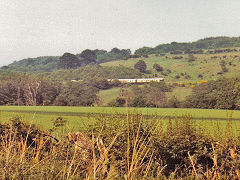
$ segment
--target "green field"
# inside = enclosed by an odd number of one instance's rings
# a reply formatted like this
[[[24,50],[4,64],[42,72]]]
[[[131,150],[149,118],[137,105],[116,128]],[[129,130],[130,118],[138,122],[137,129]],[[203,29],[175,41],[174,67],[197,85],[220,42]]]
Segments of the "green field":
[[[233,120],[232,125],[236,132],[240,132],[240,111],[224,110],[195,109],[188,109],[160,108],[122,108],[100,107],[74,107],[38,106],[31,107],[21,106],[0,106],[1,116],[1,122],[8,122],[11,118],[20,116],[26,122],[35,124],[44,129],[49,129],[53,127],[52,121],[58,117],[62,117],[67,120],[67,123],[63,130],[67,132],[72,131],[78,131],[84,128],[88,128],[99,120],[109,117],[114,120],[119,116],[124,118],[127,113],[132,114],[143,114],[145,119],[152,119],[154,118],[160,121],[166,122],[166,120],[173,119],[184,116],[191,116],[195,121],[206,129],[212,131],[216,124],[224,129],[226,126],[228,117]]]
[[[235,110],[225,110],[205,109],[201,109],[179,108],[144,108],[122,107],[76,107],[54,106],[0,106],[0,110],[3,114],[3,112],[7,112],[11,114],[18,113],[44,114],[51,115],[57,115],[80,116],[86,115],[107,114],[123,114],[130,113],[128,114],[140,113],[144,115],[157,115],[163,117],[172,117],[186,115],[190,115],[196,119],[203,119],[201,118],[208,119],[206,118],[213,119],[225,119],[227,116],[227,114],[232,114],[232,119],[240,120],[240,111]]]

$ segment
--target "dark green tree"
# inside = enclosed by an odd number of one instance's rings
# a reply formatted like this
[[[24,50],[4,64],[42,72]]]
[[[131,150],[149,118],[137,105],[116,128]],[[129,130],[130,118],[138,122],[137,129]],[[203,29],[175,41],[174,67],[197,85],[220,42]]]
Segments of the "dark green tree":
[[[168,86],[163,82],[150,82],[152,83],[142,86],[144,87],[138,86],[131,86],[128,93],[122,93],[122,97],[124,97],[127,103],[126,104],[126,105],[136,107],[165,107],[167,103],[167,99],[166,92],[168,92],[171,90],[169,86]]]
[[[113,48],[110,52],[110,53],[119,54],[121,53],[121,50],[117,48]]]
[[[153,52],[153,48],[149,47],[142,47],[144,48],[140,48],[136,50],[134,54],[137,55],[143,56],[146,55],[154,53]]]
[[[140,71],[139,72],[145,73],[146,71],[147,66],[145,62],[146,61],[140,60],[134,65],[135,70],[136,69]]]
[[[87,49],[83,51],[82,51],[80,55],[81,59],[82,58],[81,62],[84,66],[85,65],[92,63],[96,63],[97,56],[96,55],[95,51],[89,50],[91,49]]]
[[[167,100],[166,92],[168,92],[170,91],[170,87],[169,87],[163,82],[151,82],[149,85],[145,85],[143,89],[146,98],[146,102],[147,106],[152,107],[162,107],[166,106]]]
[[[125,56],[125,58],[131,55],[131,50],[129,49],[123,49],[122,48],[121,53],[124,59]]]
[[[98,89],[92,85],[90,84],[92,83],[84,82],[79,83],[77,82],[69,82],[63,86],[59,96],[57,96],[55,100],[54,105],[61,106],[90,106],[94,104],[98,99],[97,100],[97,95]]]
[[[0,105],[24,105],[24,96],[23,85],[22,80],[24,80],[24,75],[17,74],[13,73],[15,74],[9,74],[4,77],[9,79],[1,79],[0,82]]]
[[[76,68],[80,66],[80,62],[76,55],[69,53],[65,53],[60,57],[59,66],[60,68],[67,69],[71,69]]]
[[[193,94],[186,98],[185,107],[195,108],[216,109],[239,109],[239,101],[240,97],[239,88],[239,84],[240,80],[238,79],[234,79],[222,78],[215,81],[210,81],[206,83],[201,84],[192,89],[192,93]]]
[[[54,84],[53,82],[49,81],[46,77],[42,77],[31,74],[32,75],[28,75],[20,73],[15,73],[17,74],[9,74],[4,77],[8,79],[7,80],[3,79],[0,80],[0,104],[3,105],[30,105],[28,106],[35,105],[51,105],[58,94],[58,89]]]

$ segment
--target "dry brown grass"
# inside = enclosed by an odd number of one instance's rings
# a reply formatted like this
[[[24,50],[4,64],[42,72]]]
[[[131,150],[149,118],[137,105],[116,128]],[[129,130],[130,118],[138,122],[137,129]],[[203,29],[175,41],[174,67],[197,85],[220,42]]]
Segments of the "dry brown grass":
[[[226,131],[220,132],[216,135],[210,136],[199,134],[193,120],[188,116],[169,121],[167,128],[162,127],[157,118],[150,122],[144,120],[141,114],[135,115],[127,115],[127,117],[102,117],[97,125],[88,131],[69,134],[69,138],[64,138],[58,142],[45,132],[40,131],[32,125],[26,125],[20,122],[10,125],[1,125],[0,150],[0,179],[240,179],[240,136],[231,133],[231,115],[228,116]]]

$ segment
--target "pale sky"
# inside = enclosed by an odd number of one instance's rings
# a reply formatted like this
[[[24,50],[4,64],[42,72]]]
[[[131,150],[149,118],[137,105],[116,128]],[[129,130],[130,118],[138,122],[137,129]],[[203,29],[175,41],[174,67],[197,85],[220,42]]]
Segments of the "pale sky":
[[[146,46],[152,47],[164,43],[169,43],[173,41],[182,42],[194,41],[203,38],[213,36],[240,36],[240,0],[0,0],[0,65],[7,65],[15,60],[19,60],[30,57],[62,55],[64,52],[79,53],[85,49],[101,49],[110,50],[115,47],[122,48],[129,48],[133,51],[141,47]]]

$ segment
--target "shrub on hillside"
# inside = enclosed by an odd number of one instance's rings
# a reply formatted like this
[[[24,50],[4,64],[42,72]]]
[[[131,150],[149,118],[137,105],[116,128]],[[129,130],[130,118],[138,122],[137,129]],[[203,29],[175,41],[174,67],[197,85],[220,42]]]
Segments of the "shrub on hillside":
[[[134,65],[135,70],[136,69],[140,71],[139,72],[145,73],[146,71],[147,66],[145,62],[146,61],[140,60]]]
[[[114,87],[120,87],[121,86],[121,82],[117,79],[114,79],[114,80],[110,82],[110,85]]]
[[[153,68],[158,72],[160,72],[164,70],[164,68],[160,65],[156,63],[153,65]]]
[[[177,75],[176,74],[175,79],[179,79],[180,77],[181,76]]]

